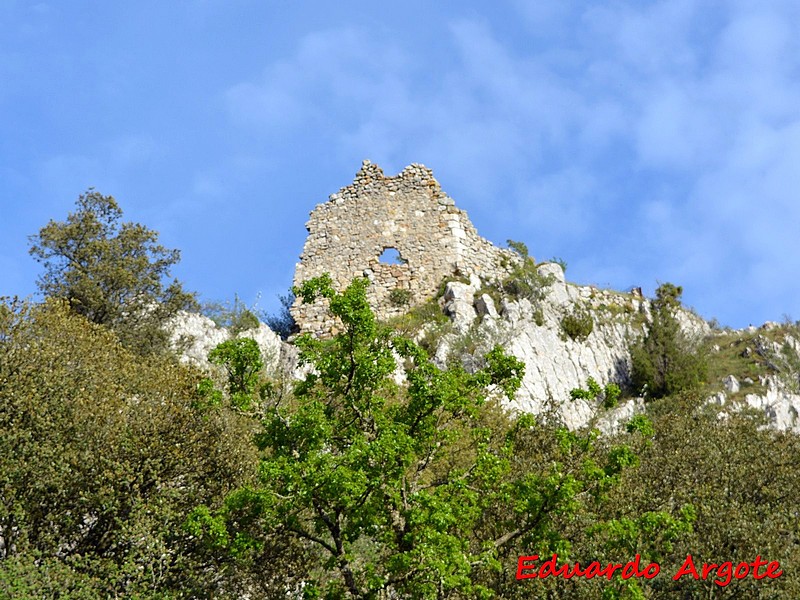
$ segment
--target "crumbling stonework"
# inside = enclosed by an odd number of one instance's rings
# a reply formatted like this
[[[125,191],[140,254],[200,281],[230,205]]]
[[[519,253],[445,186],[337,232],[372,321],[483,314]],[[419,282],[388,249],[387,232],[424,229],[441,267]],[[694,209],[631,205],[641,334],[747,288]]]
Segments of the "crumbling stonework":
[[[429,169],[419,164],[408,165],[398,176],[386,177],[379,166],[365,160],[353,183],[330,196],[329,201],[314,208],[306,225],[309,234],[294,276],[294,285],[329,272],[336,288],[342,290],[355,278],[365,276],[371,281],[368,291],[370,302],[379,319],[384,319],[401,313],[408,308],[402,300],[414,305],[434,296],[445,277],[478,275],[483,281],[493,281],[503,276],[518,259],[514,253],[497,247],[480,236],[464,211],[457,208],[452,199],[445,194]],[[325,335],[336,331],[336,325],[321,303],[306,306],[297,301],[290,311],[302,331]],[[381,261],[381,255],[392,248],[400,254],[401,262],[394,264]]]

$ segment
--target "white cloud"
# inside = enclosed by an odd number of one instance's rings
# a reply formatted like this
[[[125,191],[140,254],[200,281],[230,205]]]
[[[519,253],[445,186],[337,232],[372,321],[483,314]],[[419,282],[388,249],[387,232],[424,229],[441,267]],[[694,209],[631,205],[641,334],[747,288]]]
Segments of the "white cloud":
[[[526,224],[532,239],[553,246],[560,238],[603,261],[623,263],[605,270],[628,278],[675,279],[718,304],[706,310],[735,320],[738,309],[724,304],[716,289],[723,287],[762,318],[800,307],[777,306],[800,296],[800,283],[786,271],[800,268],[795,247],[800,218],[798,161],[800,152],[800,17],[792,3],[709,3],[684,0],[585,8],[582,3],[548,3],[545,12],[526,3],[517,5],[537,42],[530,51],[522,40],[507,38],[480,19],[453,20],[446,52],[435,64],[412,41],[358,28],[313,33],[303,38],[295,54],[268,65],[260,77],[234,86],[225,94],[232,119],[243,126],[324,146],[326,153],[345,158],[369,156],[390,171],[419,160],[458,179],[458,189],[495,204],[490,219]]]

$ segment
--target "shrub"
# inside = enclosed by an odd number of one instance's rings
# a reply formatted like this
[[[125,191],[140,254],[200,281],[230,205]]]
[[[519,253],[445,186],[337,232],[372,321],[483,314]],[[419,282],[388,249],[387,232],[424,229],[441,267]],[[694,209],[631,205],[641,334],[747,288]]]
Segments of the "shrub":
[[[546,294],[546,288],[553,283],[554,279],[552,275],[544,276],[539,273],[534,259],[528,255],[527,247],[521,242],[508,241],[509,247],[517,253],[522,260],[512,271],[510,275],[500,284],[501,289],[513,299],[527,298],[534,306],[543,300]]]
[[[584,309],[575,308],[572,312],[567,314],[562,318],[561,323],[562,331],[565,337],[568,337],[574,341],[585,341],[593,330],[594,322],[589,312]]]
[[[272,314],[267,314],[265,320],[268,326],[285,341],[293,334],[299,332],[299,329],[290,310],[295,301],[295,295],[291,290],[285,295],[279,295],[281,307],[278,313]]]
[[[225,367],[228,377],[228,389],[231,399],[231,404],[237,408],[246,411],[252,409],[253,399],[259,383],[259,376],[264,366],[263,359],[258,345],[253,339],[245,338],[239,338],[226,341],[218,345],[208,354],[209,362]]]
[[[0,555],[0,598],[138,598],[142,600],[216,596],[216,567],[182,526],[189,511],[198,501],[217,505],[231,487],[245,484],[245,474],[256,466],[257,452],[250,442],[254,421],[222,406],[198,411],[198,374],[162,357],[143,356],[125,350],[113,333],[75,314],[65,301],[49,301],[41,305],[22,303],[0,305]]]
[[[507,246],[512,250],[518,254],[523,261],[528,261],[530,258],[528,248],[526,244],[522,242],[509,239],[507,242]]]
[[[610,383],[605,386],[604,391],[603,408],[614,408],[618,403],[619,399],[621,395],[621,389],[616,383]]]
[[[202,313],[213,321],[217,326],[228,328],[233,335],[252,329],[258,328],[260,321],[256,313],[254,308],[250,308],[235,294],[234,299],[232,303],[228,302],[209,302],[204,304],[202,308]]]
[[[601,400],[603,407],[609,409],[617,406],[621,391],[618,385],[614,383],[609,383],[602,387],[594,378],[590,377],[587,381],[587,388],[575,388],[570,391],[570,396],[572,400],[580,399],[591,400]]]
[[[566,273],[567,267],[567,263],[563,258],[557,257],[552,257],[549,262],[557,264],[561,267],[563,272]]]
[[[409,305],[411,300],[411,291],[407,289],[399,288],[394,288],[389,294],[389,299],[392,305],[396,307],[401,307]]]

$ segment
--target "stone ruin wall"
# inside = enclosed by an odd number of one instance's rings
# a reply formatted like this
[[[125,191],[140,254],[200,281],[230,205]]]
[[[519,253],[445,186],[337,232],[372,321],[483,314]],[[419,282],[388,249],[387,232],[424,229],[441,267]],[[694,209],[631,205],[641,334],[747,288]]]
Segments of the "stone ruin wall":
[[[389,300],[393,289],[408,290],[411,306],[421,303],[435,295],[444,277],[477,275],[483,281],[493,281],[503,276],[518,259],[514,253],[497,247],[479,235],[464,211],[457,208],[452,199],[445,194],[429,169],[419,164],[408,165],[398,176],[386,177],[379,166],[365,160],[353,183],[330,196],[329,201],[314,208],[307,224],[308,236],[294,276],[294,286],[328,271],[337,290],[344,290],[354,278],[366,276],[371,283],[367,290],[370,303],[380,320],[403,313],[408,307],[395,305]],[[308,306],[298,300],[290,310],[301,331],[324,335],[337,332],[337,324],[329,315],[322,301]],[[403,262],[399,264],[382,263],[380,258],[386,249],[397,249]]]

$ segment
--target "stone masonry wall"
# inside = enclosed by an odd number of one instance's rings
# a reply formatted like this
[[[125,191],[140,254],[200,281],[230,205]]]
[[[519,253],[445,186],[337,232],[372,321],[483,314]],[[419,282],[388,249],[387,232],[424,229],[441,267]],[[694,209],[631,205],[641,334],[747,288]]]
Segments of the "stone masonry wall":
[[[356,277],[367,277],[371,282],[368,291],[370,302],[378,317],[384,319],[402,313],[407,307],[394,305],[389,299],[393,289],[407,290],[411,306],[434,296],[442,280],[453,275],[476,275],[484,281],[493,281],[504,275],[517,259],[514,253],[497,247],[480,236],[464,211],[457,208],[452,199],[445,194],[429,169],[419,164],[408,165],[398,176],[386,177],[379,166],[365,159],[353,183],[330,196],[329,201],[314,208],[307,224],[308,236],[294,276],[294,285],[329,272],[337,289],[342,290]],[[303,305],[297,300],[291,311],[301,331],[327,335],[336,331],[336,324],[329,316],[323,304]],[[386,249],[398,250],[402,264],[381,263],[380,257]]]

